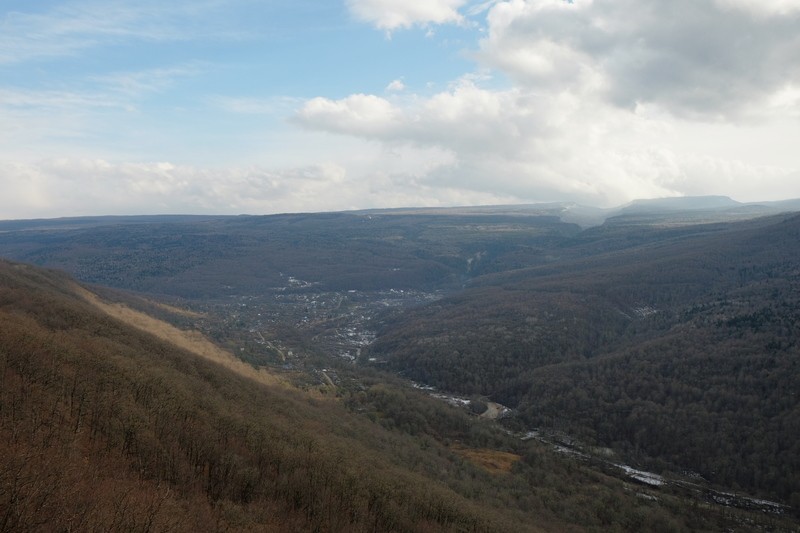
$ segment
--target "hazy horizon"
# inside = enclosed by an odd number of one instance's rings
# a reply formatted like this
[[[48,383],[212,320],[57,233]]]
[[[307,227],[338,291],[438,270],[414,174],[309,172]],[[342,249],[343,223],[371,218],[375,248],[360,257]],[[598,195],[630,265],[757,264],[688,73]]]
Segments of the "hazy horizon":
[[[775,204],[797,202],[800,207],[800,198],[790,198],[772,201],[741,202],[724,195],[641,198],[610,207],[603,207],[566,202],[539,202],[508,204],[482,204],[439,206],[417,206],[375,207],[322,211],[278,211],[271,213],[229,213],[163,212],[143,213],[129,212],[58,216],[32,217],[0,218],[0,222],[10,222],[30,220],[47,220],[92,218],[185,217],[202,217],[271,216],[308,214],[315,215],[343,213],[396,212],[422,212],[451,210],[457,212],[462,209],[466,211],[530,209],[534,212],[536,208],[547,209],[554,209],[560,206],[565,208],[574,207],[602,212],[596,215],[597,220],[602,220],[628,207],[641,203],[656,202],[662,200],[671,201],[705,199],[721,199],[730,200],[733,204],[730,208],[761,205],[771,207]],[[714,210],[717,206],[688,207],[689,210]]]

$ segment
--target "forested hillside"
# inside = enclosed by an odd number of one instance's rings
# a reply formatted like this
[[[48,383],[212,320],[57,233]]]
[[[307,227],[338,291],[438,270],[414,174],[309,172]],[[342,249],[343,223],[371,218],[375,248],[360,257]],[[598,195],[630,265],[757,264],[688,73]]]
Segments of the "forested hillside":
[[[0,233],[0,254],[8,258],[67,270],[80,280],[134,290],[193,298],[245,295],[287,285],[288,276],[331,290],[362,290],[458,287],[466,276],[485,271],[500,271],[525,265],[541,254],[541,250],[579,231],[578,227],[548,216],[452,215],[400,216],[335,214],[283,215],[264,217],[235,217],[167,222],[160,218],[122,224],[113,219],[97,226],[35,226]]]
[[[0,350],[3,385],[0,398],[2,530],[47,530],[51,524],[75,523],[89,530],[253,529],[342,531],[653,530],[790,529],[799,506],[800,378],[800,217],[788,214],[758,219],[701,223],[704,213],[629,211],[589,229],[526,210],[403,213],[377,212],[263,217],[141,218],[17,223],[0,232],[0,254],[64,270],[95,285],[81,290],[66,275],[13,263],[0,264]]]
[[[332,402],[253,382],[100,314],[76,296],[66,278],[3,262],[0,266],[0,450],[0,531],[37,531],[59,529],[94,531],[322,530],[327,531],[404,530],[468,530],[529,529],[513,519],[507,520],[422,475],[399,467],[378,452],[381,447],[405,446],[402,440],[350,416]],[[438,463],[444,473],[454,466],[430,454],[420,461]]]
[[[656,500],[647,488],[631,489],[628,484],[561,457],[535,442],[520,441],[460,411],[375,374],[333,394],[299,390],[288,384],[266,385],[101,313],[66,276],[18,264],[0,262],[0,521],[0,531],[359,531],[518,531],[647,530],[676,531],[690,527],[708,531],[731,524],[762,523],[758,515],[693,507],[681,495],[662,492]]]
[[[515,408],[514,425],[557,428],[594,443],[620,450],[658,469],[689,468],[714,481],[800,504],[800,487],[796,473],[800,468],[800,403],[795,393],[800,389],[800,217],[781,217],[692,232],[657,241],[641,237],[648,229],[638,227],[630,234],[643,243],[585,257],[475,280],[473,289],[388,320],[367,354],[414,379],[448,390],[469,394],[482,394]],[[604,248],[601,234],[619,235],[619,230],[602,228],[589,245]]]

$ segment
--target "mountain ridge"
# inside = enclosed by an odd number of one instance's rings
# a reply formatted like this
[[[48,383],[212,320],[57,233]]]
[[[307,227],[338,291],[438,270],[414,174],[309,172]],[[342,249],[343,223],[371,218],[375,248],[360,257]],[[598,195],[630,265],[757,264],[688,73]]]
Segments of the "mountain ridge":
[[[601,224],[606,220],[619,215],[681,211],[719,211],[741,209],[752,209],[756,216],[763,216],[784,211],[800,210],[800,199],[752,202],[740,202],[721,195],[684,196],[638,199],[613,207],[586,206],[571,202],[551,202],[510,204],[434,207],[369,208],[330,212],[304,213],[279,213],[267,215],[240,214],[234,215],[211,214],[99,215],[27,219],[0,220],[0,231],[17,231],[23,229],[73,229],[111,225],[163,222],[198,222],[208,220],[263,216],[287,216],[351,214],[356,215],[433,215],[438,214],[495,215],[502,214],[514,216],[557,216],[566,222],[575,222],[586,228]]]

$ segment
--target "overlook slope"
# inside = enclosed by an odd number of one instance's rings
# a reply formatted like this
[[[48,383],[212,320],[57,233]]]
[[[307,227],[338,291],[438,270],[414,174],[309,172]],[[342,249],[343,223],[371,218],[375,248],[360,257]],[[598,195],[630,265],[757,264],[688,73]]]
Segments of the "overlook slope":
[[[153,530],[202,531],[229,528],[240,530],[313,530],[337,531],[388,530],[536,530],[462,498],[437,482],[392,464],[374,448],[402,445],[402,438],[381,434],[333,403],[280,387],[266,385],[143,332],[98,311],[94,304],[88,304],[67,277],[0,261],[0,458],[0,531],[35,531],[65,527],[83,530]]]

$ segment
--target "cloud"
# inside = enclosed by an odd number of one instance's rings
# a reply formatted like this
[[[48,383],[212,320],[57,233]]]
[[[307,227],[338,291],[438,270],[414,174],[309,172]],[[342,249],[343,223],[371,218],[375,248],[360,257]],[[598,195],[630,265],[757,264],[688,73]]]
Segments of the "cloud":
[[[737,9],[759,16],[779,16],[790,15],[796,12],[800,11],[800,5],[794,0],[715,0],[715,3],[722,8]]]
[[[408,0],[348,0],[351,15],[385,31],[460,23],[459,39],[474,38],[473,50],[460,56],[475,59],[474,72],[462,75],[443,90],[439,79],[418,95],[397,78],[378,95],[352,90],[343,97],[291,98],[242,90],[245,95],[185,93],[173,98],[186,77],[208,75],[209,65],[191,62],[140,71],[123,64],[116,73],[92,76],[63,62],[53,72],[74,72],[54,85],[0,86],[0,218],[113,213],[198,212],[217,213],[307,211],[389,206],[568,201],[609,206],[636,198],[688,194],[727,194],[744,201],[800,195],[800,163],[794,141],[800,134],[800,6],[789,0],[674,0],[670,2],[631,0]],[[78,54],[87,49],[141,43],[171,43],[204,37],[228,38],[225,29],[238,15],[225,11],[227,0],[112,2],[72,0],[41,14],[8,13],[0,37],[0,64],[10,71],[30,66],[17,63]],[[224,91],[227,83],[215,83],[213,90]]]
[[[287,97],[272,97],[264,98],[238,97],[217,95],[207,97],[206,101],[210,104],[231,113],[254,115],[289,114],[304,103],[302,99]]]
[[[676,0],[669,2],[643,2],[639,0],[577,0],[571,3],[560,0],[508,0],[494,5],[487,16],[488,34],[481,42],[478,57],[483,64],[508,74],[518,85],[537,90],[569,90],[602,94],[607,101],[631,110],[641,103],[657,105],[676,115],[715,120],[731,120],[757,112],[758,106],[786,84],[800,82],[800,11],[796,2],[743,0]]]
[[[395,79],[387,85],[385,90],[389,92],[398,92],[405,91],[406,87],[402,79]]]
[[[205,72],[207,68],[199,63],[193,63],[185,65],[142,70],[117,72],[91,77],[90,81],[95,82],[109,91],[133,97],[137,97],[149,93],[160,92],[172,87],[177,80],[196,76]]]
[[[146,163],[113,163],[100,159],[57,158],[27,163],[0,161],[0,182],[7,193],[0,202],[0,218],[30,217],[40,215],[50,215],[59,208],[64,215],[98,214],[99,205],[106,213],[141,213],[146,214],[184,212],[240,213],[244,212],[279,211],[282,203],[295,207],[308,191],[333,187],[344,178],[344,170],[334,164],[315,165],[279,171],[271,171],[255,167],[217,169],[213,170],[164,162]],[[63,211],[66,205],[70,206],[68,213]]]
[[[234,33],[226,29],[223,14],[231,8],[230,4],[216,0],[207,0],[163,2],[144,0],[137,2],[84,0],[60,3],[49,11],[33,13],[14,11],[6,13],[0,38],[0,64],[15,64],[35,60],[73,56],[89,49],[128,41],[151,42],[172,42],[189,40],[201,37],[233,38],[242,39],[245,34],[240,30]],[[217,17],[209,16],[216,13]]]
[[[164,162],[118,163],[93,158],[56,158],[26,162],[0,159],[0,219],[111,214],[206,213],[225,214],[254,214],[342,210],[371,207],[438,206],[482,203],[509,203],[519,199],[501,195],[481,193],[462,187],[430,186],[421,179],[440,165],[451,162],[449,156],[436,151],[401,148],[387,152],[366,147],[360,160],[347,163],[348,167],[330,161],[294,167],[270,168],[258,165],[210,168]]]
[[[786,117],[791,117],[796,119],[800,119],[800,83],[796,84],[787,84],[772,94],[766,104],[765,112],[772,113],[777,116]]]
[[[372,24],[380,29],[389,31],[433,24],[462,23],[464,19],[458,10],[467,3],[467,0],[347,0],[347,5],[352,14],[359,20]]]
[[[757,200],[760,196],[753,184],[756,176],[762,176],[761,187],[780,186],[782,191],[800,197],[800,183],[792,185],[785,177],[797,171],[796,167],[769,166],[743,161],[727,166],[725,156],[693,154],[669,139],[679,138],[688,125],[667,115],[622,109],[590,94],[575,95],[569,91],[540,92],[522,87],[500,90],[483,88],[468,77],[456,82],[447,90],[427,97],[411,96],[396,101],[362,93],[339,100],[317,98],[306,102],[294,119],[306,128],[377,141],[388,147],[434,148],[451,156],[452,161],[434,168],[416,180],[431,188],[450,188],[521,199],[525,201],[553,201],[567,199],[593,205],[616,205],[633,199],[688,194],[735,194]],[[695,148],[713,148],[713,135],[704,147],[702,138]]]
[[[400,111],[393,106],[390,102],[378,96],[362,94],[355,94],[341,100],[335,100],[319,97],[309,100],[297,114],[296,119],[300,124],[311,125],[315,129],[338,133],[346,133],[361,136],[382,136],[390,133],[400,118]]]
[[[101,142],[104,137],[118,136],[128,130],[119,127],[120,120],[131,115],[141,115],[140,109],[147,104],[146,97],[169,90],[177,80],[197,75],[202,71],[199,65],[192,64],[139,71],[119,72],[89,77],[88,80],[76,80],[71,83],[61,82],[58,89],[35,89],[26,87],[0,86],[0,142],[0,155],[15,153],[22,157],[27,150],[43,152],[50,148],[50,141],[71,139],[91,150],[91,142]],[[133,129],[130,121],[127,128]]]
[[[464,10],[471,16],[486,13],[486,31],[474,55],[480,66],[507,75],[512,85],[501,90],[481,88],[479,81],[466,76],[447,90],[431,95],[407,95],[389,98],[360,94],[337,100],[320,98],[306,102],[295,118],[306,128],[354,136],[396,146],[433,147],[453,155],[454,164],[438,167],[425,178],[430,185],[504,194],[535,201],[565,198],[589,203],[610,205],[641,197],[702,193],[756,195],[756,175],[780,190],[800,195],[800,184],[792,186],[787,178],[797,171],[797,158],[782,157],[776,165],[738,159],[734,150],[723,145],[730,131],[720,130],[719,142],[706,137],[690,148],[676,141],[696,123],[768,124],[757,133],[776,136],[787,131],[797,133],[797,126],[772,127],[774,122],[800,115],[800,10],[796,2],[780,0],[678,0],[669,3],[634,0],[509,0],[483,3]]]
[[[12,12],[6,15],[3,33],[0,37],[0,64],[18,63],[37,58],[69,56],[83,49],[99,45],[102,41],[115,38],[135,36],[147,39],[166,38],[165,34],[149,24],[145,17],[130,10],[110,5],[106,9],[99,6],[66,5],[58,7],[47,13],[34,13]]]
[[[660,183],[663,160],[651,161],[640,150],[643,146],[636,142],[636,150],[613,149],[615,124],[620,126],[619,131],[633,131],[625,113],[606,107],[600,117],[596,107],[568,97],[544,97],[517,89],[498,91],[482,89],[469,80],[462,80],[449,90],[401,107],[375,96],[357,95],[340,100],[315,99],[308,102],[296,117],[305,127],[381,141],[390,145],[408,144],[419,147],[433,147],[453,155],[453,164],[438,168],[426,177],[429,187],[452,187],[535,200],[551,200],[566,195],[595,203],[605,203],[629,199],[628,196],[677,194]],[[645,174],[635,179],[630,176]]]
[[[34,109],[49,112],[59,109],[90,108],[95,107],[121,107],[120,101],[100,93],[87,93],[75,91],[54,90],[50,91],[35,91],[0,87],[0,109]]]
[[[374,95],[356,94],[340,100],[333,100],[321,97],[310,100],[300,109],[295,118],[297,122],[309,128],[385,141],[410,142],[427,146],[434,145],[444,149],[475,151],[491,151],[524,135],[524,131],[543,127],[535,121],[530,120],[530,103],[517,91],[494,92],[479,88],[469,80],[461,80],[450,90],[436,94],[427,99],[412,98],[410,106],[400,107],[388,100]]]

